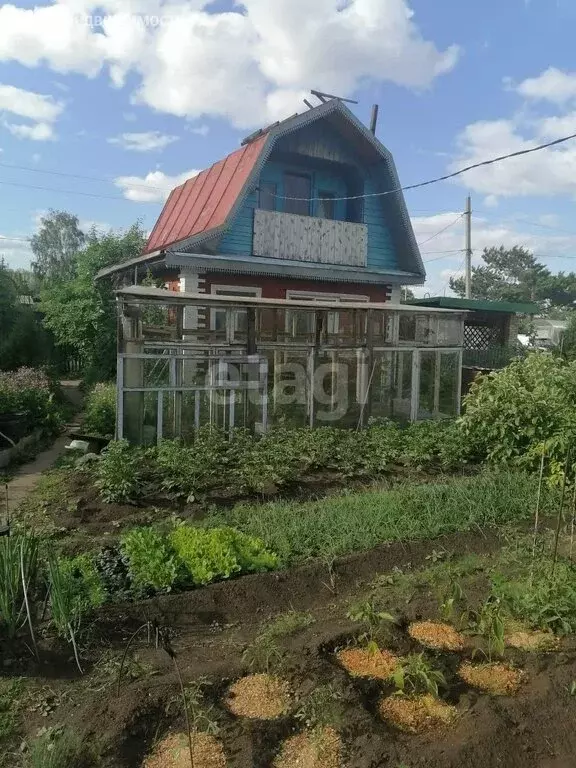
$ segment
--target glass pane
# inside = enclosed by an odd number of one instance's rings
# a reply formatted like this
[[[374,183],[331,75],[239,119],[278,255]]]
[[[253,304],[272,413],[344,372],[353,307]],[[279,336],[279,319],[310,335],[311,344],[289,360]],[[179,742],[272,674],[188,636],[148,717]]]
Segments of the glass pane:
[[[332,193],[320,190],[318,194],[319,199],[317,202],[317,216],[321,218],[334,220],[335,216],[335,197]]]
[[[439,409],[441,417],[452,417],[457,415],[458,411],[459,396],[458,389],[459,357],[458,353],[441,353],[440,381],[439,394]]]
[[[416,318],[414,314],[402,313],[399,320],[399,341],[403,342],[406,341],[416,341]]]
[[[435,414],[435,394],[437,396],[439,381],[439,371],[436,364],[439,353],[425,351],[420,353],[420,381],[418,411],[418,418],[423,420],[433,418]]]
[[[372,378],[370,386],[370,407],[369,412],[371,420],[386,418],[402,422],[410,421],[412,381],[412,351],[404,352],[383,352],[374,354],[374,369],[371,374]]]
[[[284,212],[301,215],[309,215],[310,211],[311,185],[311,180],[309,176],[292,174],[285,174],[284,179],[284,194],[285,198],[294,198],[284,200]]]

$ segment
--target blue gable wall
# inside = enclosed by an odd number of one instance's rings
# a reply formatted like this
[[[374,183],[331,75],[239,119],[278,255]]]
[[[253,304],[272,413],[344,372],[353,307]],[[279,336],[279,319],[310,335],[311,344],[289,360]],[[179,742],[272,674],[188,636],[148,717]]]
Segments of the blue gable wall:
[[[321,192],[330,192],[339,198],[362,193],[371,194],[390,187],[391,180],[382,178],[381,172],[372,173],[363,167],[360,159],[356,158],[348,143],[326,121],[320,121],[299,131],[279,139],[271,156],[262,169],[259,181],[275,183],[278,197],[285,195],[284,176],[286,172],[306,173],[312,177],[312,197],[319,197]],[[367,267],[380,270],[401,268],[393,236],[393,226],[388,225],[390,210],[382,197],[367,197],[363,203],[361,220],[368,226],[368,252]],[[228,231],[223,235],[218,248],[218,253],[238,255],[252,255],[254,209],[258,207],[258,190],[254,189],[247,196]],[[346,220],[349,207],[345,200],[335,202],[335,219]],[[345,168],[359,179],[352,187],[344,172]],[[310,215],[316,215],[317,203],[311,202]],[[283,200],[277,199],[277,211],[283,211]]]

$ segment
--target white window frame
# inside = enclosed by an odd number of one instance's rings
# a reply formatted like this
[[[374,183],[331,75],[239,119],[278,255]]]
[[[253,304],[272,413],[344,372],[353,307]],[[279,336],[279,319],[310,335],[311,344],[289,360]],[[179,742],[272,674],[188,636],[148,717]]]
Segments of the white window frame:
[[[370,299],[365,295],[342,293],[330,293],[309,291],[293,290],[286,290],[286,298],[290,300],[309,301],[312,303],[333,302],[352,303],[356,302],[363,303],[369,303]],[[339,316],[335,311],[328,314],[328,334],[337,334],[339,331]]]
[[[262,294],[262,288],[257,286],[245,286],[218,284],[213,284],[210,289],[211,295],[239,296],[237,297],[247,296],[257,298],[261,298]],[[227,334],[233,341],[235,332],[239,332],[239,313],[246,310],[233,310],[235,315],[234,327],[231,329],[227,329]],[[211,330],[216,330],[216,319],[218,311],[226,313],[230,310],[224,309],[212,308],[210,312],[210,326]]]

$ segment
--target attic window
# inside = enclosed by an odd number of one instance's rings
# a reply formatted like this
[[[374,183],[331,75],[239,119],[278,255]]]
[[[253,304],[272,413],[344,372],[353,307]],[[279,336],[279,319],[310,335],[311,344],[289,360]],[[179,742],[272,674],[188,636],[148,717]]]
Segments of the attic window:
[[[311,176],[286,173],[284,177],[284,195],[286,199],[284,201],[284,212],[300,215],[310,216],[311,181]]]

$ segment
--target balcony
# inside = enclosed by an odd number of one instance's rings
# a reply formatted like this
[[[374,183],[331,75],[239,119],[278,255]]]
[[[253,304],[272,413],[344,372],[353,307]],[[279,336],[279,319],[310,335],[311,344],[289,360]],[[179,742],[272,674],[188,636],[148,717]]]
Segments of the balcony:
[[[363,224],[257,209],[254,213],[254,227],[253,254],[258,256],[292,260],[359,267],[365,267],[367,258],[367,226]]]

